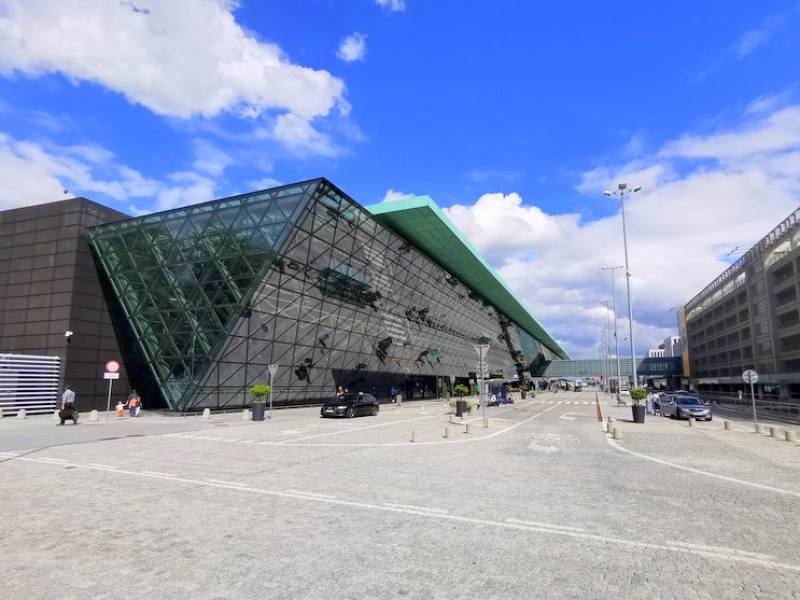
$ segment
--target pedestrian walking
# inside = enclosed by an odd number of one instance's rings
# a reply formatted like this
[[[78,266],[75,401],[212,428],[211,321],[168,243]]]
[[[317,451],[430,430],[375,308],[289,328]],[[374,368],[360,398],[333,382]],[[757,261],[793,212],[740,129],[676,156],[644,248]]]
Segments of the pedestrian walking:
[[[77,411],[75,409],[75,392],[67,385],[62,395],[61,408],[59,412],[60,423],[58,425],[64,426],[66,420],[72,420],[73,425],[77,425],[79,416]]]
[[[141,399],[138,393],[135,389],[131,389],[131,390],[128,396],[126,404],[129,410],[130,417],[138,417],[141,407]]]

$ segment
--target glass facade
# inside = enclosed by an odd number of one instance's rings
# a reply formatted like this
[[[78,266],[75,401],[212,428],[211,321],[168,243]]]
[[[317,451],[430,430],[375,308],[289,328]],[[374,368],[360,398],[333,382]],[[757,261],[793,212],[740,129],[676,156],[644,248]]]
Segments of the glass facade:
[[[375,220],[370,213],[326,180],[320,179],[97,227],[90,241],[132,328],[146,362],[168,406],[176,411],[249,405],[248,387],[268,380],[268,364],[280,365],[273,385],[276,403],[310,402],[333,396],[337,387],[387,396],[391,387],[410,397],[436,396],[456,379],[476,372],[477,356],[472,345],[488,337],[490,371],[506,376],[523,375],[533,361],[554,358],[551,351],[400,236]]]

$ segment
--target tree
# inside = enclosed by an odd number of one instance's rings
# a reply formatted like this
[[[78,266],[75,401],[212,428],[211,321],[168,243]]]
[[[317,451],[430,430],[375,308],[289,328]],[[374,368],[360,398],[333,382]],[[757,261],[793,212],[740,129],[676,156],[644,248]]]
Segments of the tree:
[[[647,391],[641,387],[637,387],[630,390],[631,398],[636,405],[639,405],[641,401],[647,397]]]
[[[266,403],[266,398],[271,392],[271,386],[267,384],[258,384],[253,386],[249,389],[249,393],[254,397],[254,403]]]
[[[453,390],[460,398],[469,393],[469,387],[464,384],[458,384],[454,386]]]

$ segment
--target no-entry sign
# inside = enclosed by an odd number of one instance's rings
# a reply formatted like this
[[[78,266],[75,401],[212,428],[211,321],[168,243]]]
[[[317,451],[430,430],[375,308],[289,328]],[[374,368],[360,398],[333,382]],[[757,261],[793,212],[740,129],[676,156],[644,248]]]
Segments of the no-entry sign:
[[[120,365],[117,361],[111,360],[112,361],[108,361],[105,365],[105,371],[108,373],[116,373],[120,370]]]

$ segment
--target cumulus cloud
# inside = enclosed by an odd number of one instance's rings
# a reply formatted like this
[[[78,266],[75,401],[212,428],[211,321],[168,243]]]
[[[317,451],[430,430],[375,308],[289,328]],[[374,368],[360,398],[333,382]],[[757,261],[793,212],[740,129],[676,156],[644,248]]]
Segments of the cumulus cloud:
[[[383,197],[382,202],[386,202],[397,201],[416,198],[416,194],[397,191],[390,188]]]
[[[234,160],[229,154],[222,150],[212,143],[206,140],[195,140],[194,145],[196,158],[192,166],[197,170],[215,176],[221,175],[227,167],[233,164]]]
[[[381,7],[390,11],[396,12],[400,12],[405,10],[406,6],[405,0],[375,0],[377,5]]]
[[[363,61],[366,54],[366,35],[361,33],[354,33],[345,37],[340,43],[336,54],[338,58],[346,62]]]
[[[277,45],[263,42],[241,28],[232,15],[237,3],[229,0],[139,0],[135,2],[98,0],[1,0],[0,5],[0,70],[6,74],[15,72],[33,76],[59,72],[76,81],[90,81],[116,91],[159,114],[183,117],[195,115],[213,116],[225,111],[238,111],[248,114],[258,114],[269,108],[282,109],[306,118],[328,114],[342,97],[344,84],[324,70],[316,70],[294,64]]]
[[[609,273],[601,271],[602,266],[623,264],[622,231],[617,199],[602,197],[602,190],[621,180],[645,186],[642,192],[629,197],[626,204],[637,354],[642,354],[676,330],[675,313],[669,309],[685,303],[731,263],[727,254],[736,246],[750,247],[800,204],[800,106],[791,106],[771,113],[743,116],[744,122],[725,130],[700,134],[688,134],[666,143],[651,156],[624,165],[600,165],[584,173],[576,188],[612,209],[612,215],[585,222],[577,215],[551,215],[514,194],[485,194],[472,205],[453,205],[446,212],[519,294],[548,329],[575,356],[597,355],[604,310],[600,301],[610,297]],[[627,329],[624,275],[617,271],[617,309],[621,337]]]

